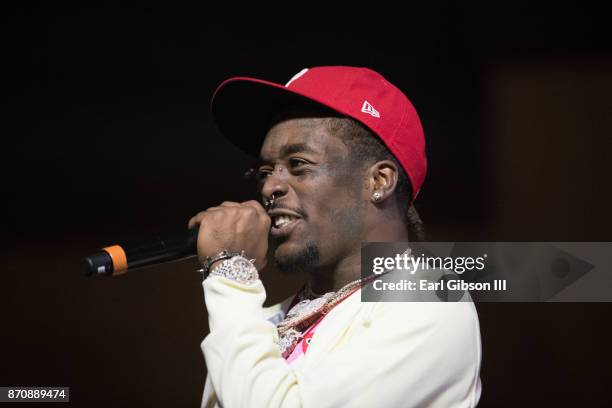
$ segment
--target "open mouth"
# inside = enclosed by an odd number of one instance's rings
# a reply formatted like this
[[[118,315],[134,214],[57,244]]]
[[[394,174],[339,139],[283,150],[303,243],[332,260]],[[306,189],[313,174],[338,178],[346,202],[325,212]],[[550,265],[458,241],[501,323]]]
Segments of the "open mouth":
[[[290,234],[295,227],[301,219],[291,215],[284,214],[280,215],[275,215],[271,217],[272,221],[272,227],[270,231],[270,235],[274,237],[286,236],[286,235]]]

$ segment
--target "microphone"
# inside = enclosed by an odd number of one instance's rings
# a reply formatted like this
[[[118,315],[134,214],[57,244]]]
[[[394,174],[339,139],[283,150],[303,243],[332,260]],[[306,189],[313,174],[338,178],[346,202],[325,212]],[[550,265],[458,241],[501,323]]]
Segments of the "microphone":
[[[139,241],[113,245],[104,248],[100,251],[82,259],[81,266],[85,276],[115,276],[123,274],[134,269],[162,263],[190,258],[197,255],[197,237],[200,229],[196,227],[154,237]]]

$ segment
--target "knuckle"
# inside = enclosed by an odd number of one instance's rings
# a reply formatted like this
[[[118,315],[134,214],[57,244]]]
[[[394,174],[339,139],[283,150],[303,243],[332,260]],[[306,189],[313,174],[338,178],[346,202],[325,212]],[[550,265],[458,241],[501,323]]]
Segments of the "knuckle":
[[[257,210],[252,207],[249,206],[244,208],[244,212],[249,216],[252,216],[257,214]]]
[[[225,211],[225,209],[220,207],[212,207],[208,209],[207,209],[205,213],[205,216],[215,216],[224,211]]]

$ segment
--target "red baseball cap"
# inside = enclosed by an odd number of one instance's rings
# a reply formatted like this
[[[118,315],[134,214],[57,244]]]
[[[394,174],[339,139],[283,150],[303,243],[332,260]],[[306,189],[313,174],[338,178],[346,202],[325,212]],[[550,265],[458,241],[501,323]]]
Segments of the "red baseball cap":
[[[316,104],[357,120],[378,136],[403,167],[412,184],[413,200],[417,197],[426,175],[427,163],[423,130],[417,112],[406,96],[380,74],[370,69],[344,66],[327,66],[302,69],[285,85],[248,77],[236,77],[226,80],[216,89],[211,102],[212,115],[221,132],[233,143],[246,152],[258,156],[262,144],[274,114],[293,104]]]

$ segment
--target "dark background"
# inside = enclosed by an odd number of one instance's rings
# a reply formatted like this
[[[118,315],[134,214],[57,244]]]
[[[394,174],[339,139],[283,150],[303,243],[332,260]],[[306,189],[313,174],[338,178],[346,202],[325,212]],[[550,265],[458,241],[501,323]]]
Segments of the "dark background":
[[[2,124],[2,252],[0,386],[71,386],[71,406],[199,406],[206,371],[199,346],[207,331],[200,280],[193,262],[165,265],[111,279],[86,279],[79,274],[78,259],[102,246],[182,226],[196,212],[226,200],[250,199],[250,190],[240,178],[250,159],[225,141],[216,130],[209,113],[209,99],[217,84],[231,75],[249,75],[284,83],[303,67],[322,65],[368,66],[380,72],[408,95],[421,115],[428,143],[429,173],[417,203],[432,241],[481,240],[610,241],[610,156],[612,128],[612,51],[608,12],[589,2],[562,4],[527,1],[473,2],[425,1],[395,5],[367,2],[207,4],[197,8],[147,6],[134,8],[108,3],[91,8],[64,3],[5,9],[2,14],[3,119]],[[481,406],[610,406],[609,385],[612,360],[609,304],[478,304],[483,343]],[[271,273],[266,278],[270,303],[285,297],[300,284]]]

